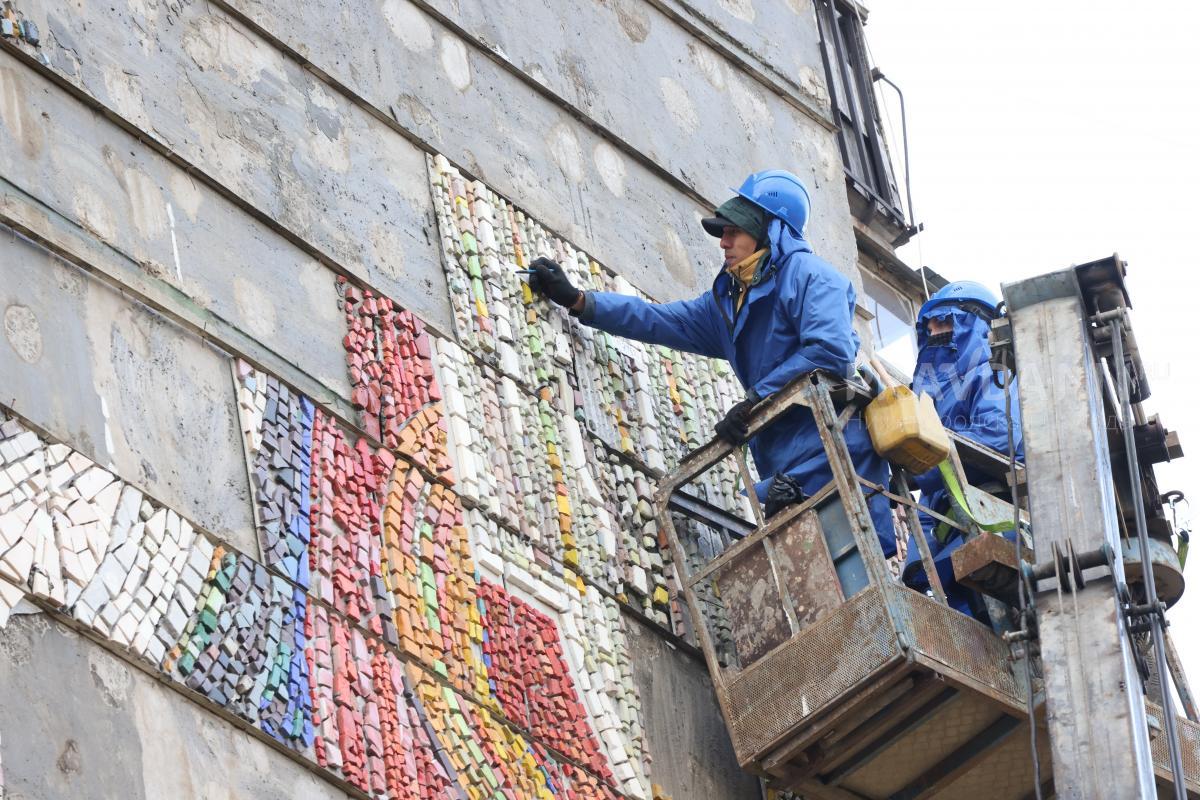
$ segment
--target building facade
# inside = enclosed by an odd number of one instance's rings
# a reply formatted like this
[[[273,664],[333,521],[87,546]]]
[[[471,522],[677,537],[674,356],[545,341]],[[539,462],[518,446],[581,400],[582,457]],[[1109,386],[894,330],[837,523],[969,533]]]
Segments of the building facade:
[[[759,783],[738,771],[649,509],[655,477],[704,440],[741,391],[725,365],[592,333],[530,296],[514,269],[543,254],[561,260],[582,284],[674,301],[706,290],[721,262],[699,223],[752,170],[788,167],[808,183],[815,208],[808,231],[814,250],[854,280],[863,342],[904,368],[922,279],[893,254],[913,231],[883,136],[860,7],[836,0],[628,0],[486,3],[481,0],[351,0],[323,9],[295,0],[19,1],[0,11],[0,295],[5,335],[0,354],[0,756],[7,795],[15,798],[758,797]],[[737,511],[735,476],[721,473],[695,491],[714,505]]]

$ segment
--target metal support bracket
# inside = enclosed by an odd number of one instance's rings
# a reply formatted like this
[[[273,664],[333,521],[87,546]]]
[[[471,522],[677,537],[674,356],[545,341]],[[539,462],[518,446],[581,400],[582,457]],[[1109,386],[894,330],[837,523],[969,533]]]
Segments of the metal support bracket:
[[[1098,548],[1080,553],[1076,553],[1071,539],[1066,539],[1066,553],[1060,547],[1058,542],[1052,543],[1052,559],[1033,565],[1021,564],[1022,574],[1033,597],[1044,591],[1059,590],[1068,592],[1085,589],[1089,581],[1085,576],[1085,571],[1107,566],[1107,573],[1093,574],[1090,580],[1112,579],[1115,574],[1113,563],[1114,553],[1110,544],[1102,543]]]

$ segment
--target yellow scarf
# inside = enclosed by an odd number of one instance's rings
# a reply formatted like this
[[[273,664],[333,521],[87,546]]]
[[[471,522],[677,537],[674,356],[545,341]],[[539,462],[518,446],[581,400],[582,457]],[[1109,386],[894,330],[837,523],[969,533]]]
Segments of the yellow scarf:
[[[768,248],[762,248],[739,262],[726,268],[727,272],[738,282],[741,288],[736,301],[735,313],[739,311],[743,304],[748,293],[749,285],[756,275],[760,261],[769,253]]]

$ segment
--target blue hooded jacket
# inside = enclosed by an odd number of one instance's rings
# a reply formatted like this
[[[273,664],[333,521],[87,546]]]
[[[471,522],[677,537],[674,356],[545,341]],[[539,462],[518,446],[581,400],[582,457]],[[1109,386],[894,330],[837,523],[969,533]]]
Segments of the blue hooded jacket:
[[[769,257],[750,287],[740,313],[734,314],[731,276],[723,270],[715,278],[712,290],[695,299],[659,304],[616,293],[589,292],[580,319],[586,324],[617,335],[729,361],[744,388],[764,398],[782,388],[796,376],[819,368],[844,378],[852,375],[859,341],[852,325],[855,295],[851,282],[813,252],[807,241],[775,217],[768,226]],[[810,497],[833,477],[811,410],[797,406],[776,419],[772,425],[751,439],[750,448],[762,479],[755,487],[759,498],[764,500],[773,475],[779,472],[796,478]],[[843,429],[846,443],[859,475],[886,486],[890,475],[887,463],[875,452],[861,418],[855,417]],[[870,499],[871,515],[885,555],[895,553],[894,527],[887,498],[876,496]]]
[[[989,363],[988,323],[977,315],[957,306],[948,304],[933,307],[918,319],[918,357],[912,385],[914,393],[930,393],[945,428],[1004,454],[1008,453],[1008,426],[1005,409],[1005,391],[994,384]],[[938,543],[933,533],[935,519],[921,513],[921,522],[943,586],[954,602],[953,571],[950,554],[964,543],[960,532],[953,530],[945,543]],[[922,504],[944,513],[951,503],[938,469],[934,469],[914,478],[923,495]],[[910,538],[904,573],[906,583],[920,587],[928,586],[916,545]],[[1011,387],[1014,446],[1018,461],[1023,461],[1024,453],[1016,381]],[[926,323],[934,318],[951,320],[953,327],[949,343],[931,345]],[[989,480],[985,474],[968,468],[966,477],[973,485]]]

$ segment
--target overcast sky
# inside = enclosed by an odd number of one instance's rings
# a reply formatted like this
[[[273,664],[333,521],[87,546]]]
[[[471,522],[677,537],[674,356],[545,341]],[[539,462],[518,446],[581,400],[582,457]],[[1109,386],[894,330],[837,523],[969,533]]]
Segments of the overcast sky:
[[[976,279],[998,290],[1001,283],[1117,253],[1128,262],[1134,326],[1154,393],[1146,405],[1180,434],[1188,459],[1157,468],[1161,490],[1180,488],[1194,500],[1200,522],[1200,385],[1197,355],[1197,221],[1200,160],[1195,150],[1200,119],[1200,2],[1133,3],[1102,0],[981,3],[946,0],[873,0],[866,30],[874,64],[904,89],[908,108],[913,200],[917,218],[927,226],[918,247],[910,243],[900,254],[913,268],[925,264],[951,279]],[[1200,685],[1200,540],[1185,571],[1194,586],[1169,616],[1176,645],[1182,651],[1194,689]],[[891,103],[893,156],[900,161],[899,107]]]

